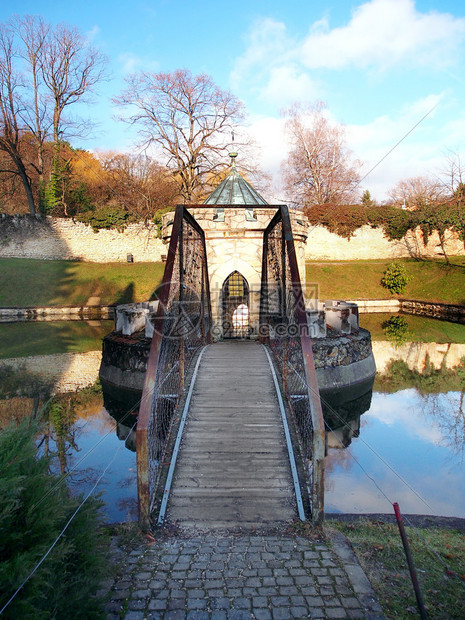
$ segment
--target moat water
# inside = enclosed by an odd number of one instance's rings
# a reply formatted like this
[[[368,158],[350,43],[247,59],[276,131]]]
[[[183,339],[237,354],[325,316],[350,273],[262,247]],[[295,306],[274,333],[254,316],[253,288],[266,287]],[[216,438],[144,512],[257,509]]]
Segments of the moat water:
[[[465,517],[465,330],[465,326],[405,315],[361,315],[361,325],[371,331],[375,358],[378,370],[373,390],[354,401],[326,407],[329,423],[325,503],[327,512],[372,513],[392,512],[392,502],[398,502],[404,513]],[[54,471],[67,473],[72,491],[86,492],[109,464],[108,469],[98,487],[105,503],[105,518],[110,523],[137,519],[135,434],[131,429],[137,418],[130,412],[122,423],[118,414],[105,408],[101,392],[91,386],[97,381],[102,337],[113,329],[113,321],[61,323],[0,323],[0,427],[12,420],[40,414],[53,392],[60,407],[52,416],[46,416],[42,434],[38,439],[42,449],[51,453]]]

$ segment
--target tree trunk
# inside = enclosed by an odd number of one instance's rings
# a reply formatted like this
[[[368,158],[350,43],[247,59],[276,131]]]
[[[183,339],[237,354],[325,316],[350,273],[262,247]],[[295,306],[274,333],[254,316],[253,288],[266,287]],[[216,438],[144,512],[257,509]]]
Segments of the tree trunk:
[[[28,176],[24,165],[21,160],[16,160],[16,164],[18,171],[20,177],[25,191],[28,203],[29,209],[31,215],[36,215],[36,208],[30,180]]]
[[[447,265],[450,265],[450,261],[446,251],[445,242],[445,230],[444,232],[438,231],[439,233],[440,244],[444,254],[446,261]]]

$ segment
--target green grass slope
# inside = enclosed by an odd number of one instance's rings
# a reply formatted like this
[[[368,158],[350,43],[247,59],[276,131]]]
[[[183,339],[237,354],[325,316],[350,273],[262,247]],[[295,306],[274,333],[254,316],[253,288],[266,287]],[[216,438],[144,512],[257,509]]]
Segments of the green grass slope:
[[[381,278],[388,265],[394,261],[388,260],[376,260],[370,261],[315,262],[307,262],[306,271],[307,285],[315,283],[319,286],[319,299],[386,299],[392,297],[387,289],[381,286]],[[452,265],[447,265],[444,260],[434,260],[422,261],[411,259],[404,259],[396,261],[402,263],[411,279],[408,284],[402,297],[422,300],[465,305],[465,257],[452,257]]]
[[[163,263],[110,263],[106,264],[69,261],[56,261],[21,259],[0,259],[0,307],[57,306],[69,306],[85,304],[89,297],[100,297],[100,305],[148,300],[162,279],[164,268]]]

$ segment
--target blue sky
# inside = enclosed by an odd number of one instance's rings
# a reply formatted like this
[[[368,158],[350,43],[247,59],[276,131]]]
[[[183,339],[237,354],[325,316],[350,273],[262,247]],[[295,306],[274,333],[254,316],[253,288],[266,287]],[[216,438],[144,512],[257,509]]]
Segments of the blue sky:
[[[110,80],[101,86],[98,98],[82,112],[101,124],[94,137],[79,145],[89,149],[132,150],[137,140],[135,134],[115,118],[116,112],[109,100],[124,87],[124,75],[137,70],[169,71],[179,68],[208,73],[220,87],[231,90],[244,101],[248,114],[248,128],[260,146],[262,167],[272,174],[274,185],[264,196],[281,198],[279,186],[279,166],[287,151],[281,111],[296,101],[326,101],[332,118],[346,126],[348,143],[367,173],[429,111],[429,116],[362,183],[378,201],[384,199],[388,189],[402,179],[419,175],[438,175],[446,166],[446,156],[452,152],[465,154],[465,2],[458,0],[389,0],[353,1],[237,0],[229,2],[170,0],[113,1],[99,0],[72,3],[59,0],[3,0],[0,6],[0,22],[16,13],[41,15],[52,23],[64,21],[76,26],[109,57]]]

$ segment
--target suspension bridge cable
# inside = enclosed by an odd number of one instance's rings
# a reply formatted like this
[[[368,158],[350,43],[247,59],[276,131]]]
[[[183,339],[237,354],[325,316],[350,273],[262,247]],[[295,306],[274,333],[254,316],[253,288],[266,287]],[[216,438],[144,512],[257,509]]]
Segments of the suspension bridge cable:
[[[379,485],[375,478],[368,473],[366,469],[365,469],[357,458],[349,450],[348,455],[353,459],[363,472],[373,483],[387,501],[392,505],[392,500]],[[330,431],[334,433],[335,431],[325,420],[325,425]],[[341,447],[345,449],[345,447],[341,440],[336,436],[336,440],[340,443]]]
[[[357,189],[366,178],[396,149],[423,121],[438,107],[440,102],[438,101],[435,105],[414,124],[387,152],[383,155],[355,185],[354,189]],[[309,227],[308,237],[311,233],[311,232],[317,228],[318,224],[313,224],[315,225]],[[329,206],[328,211],[336,207],[336,203]]]
[[[69,519],[61,531],[45,553],[32,570],[16,590],[0,611],[1,615],[15,598],[28,581],[29,581],[48,556],[64,534],[71,523],[81,509],[95,490],[105,474],[113,463],[122,447],[122,442],[117,448],[113,456],[95,483],[92,488],[81,502]],[[136,421],[131,429],[132,431],[136,423]]]
[[[407,515],[402,516],[415,533],[422,541],[428,549],[448,571],[450,575],[456,577],[465,589],[465,584],[461,578],[454,572],[439,553],[421,533],[418,527],[413,524]],[[426,500],[413,489],[408,482],[403,479],[363,438],[359,436],[358,438],[399,478],[433,513],[433,510]],[[348,454],[355,462],[366,476],[375,486],[385,499],[393,506],[393,501],[381,487],[373,476],[369,474],[365,468],[353,453],[349,450]],[[334,416],[346,425],[346,420],[329,404],[327,400],[320,396],[321,400]],[[325,425],[333,434],[335,431],[325,419]],[[341,440],[335,435],[336,439],[343,449],[346,449]]]
[[[439,101],[405,134],[376,164],[359,180],[356,186],[357,188],[381,163],[405,140],[439,105]]]
[[[423,497],[411,486],[409,482],[394,469],[368,442],[361,437],[359,437],[360,441],[399,479],[409,490],[413,493],[433,512],[433,509]],[[321,399],[334,415],[341,421],[346,422],[331,406],[324,398]]]

